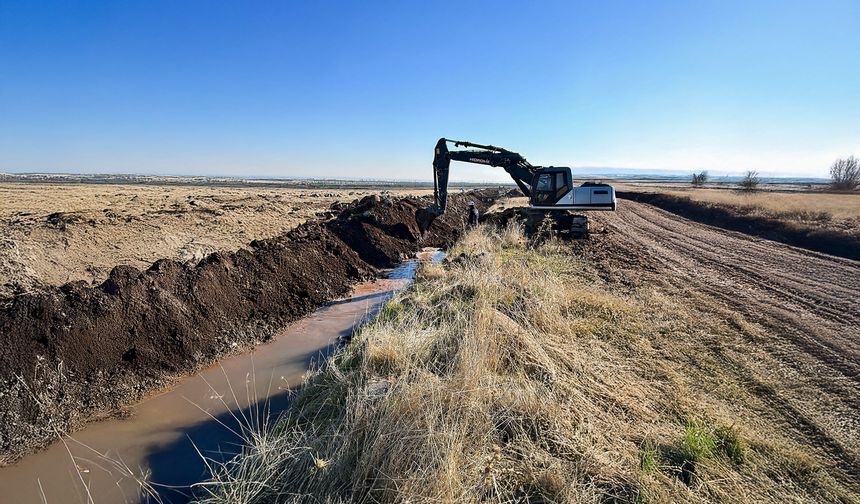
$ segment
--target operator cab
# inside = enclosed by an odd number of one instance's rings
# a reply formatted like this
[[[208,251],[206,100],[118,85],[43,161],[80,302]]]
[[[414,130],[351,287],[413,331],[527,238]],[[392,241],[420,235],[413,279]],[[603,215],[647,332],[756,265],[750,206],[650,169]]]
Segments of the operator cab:
[[[551,167],[542,169],[535,173],[532,185],[532,197],[530,202],[532,206],[554,206],[572,190],[572,180],[570,168],[559,168]]]
[[[614,188],[607,184],[587,182],[578,187],[574,187],[570,168],[564,167],[548,167],[537,170],[532,181],[532,192],[530,200],[530,206],[535,209],[606,210],[616,210],[616,200]]]

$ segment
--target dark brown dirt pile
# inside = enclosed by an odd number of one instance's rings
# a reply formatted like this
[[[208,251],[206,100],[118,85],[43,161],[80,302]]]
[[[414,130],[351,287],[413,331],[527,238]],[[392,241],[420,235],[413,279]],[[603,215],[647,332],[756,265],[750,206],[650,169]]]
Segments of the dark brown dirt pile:
[[[16,296],[0,312],[0,462],[8,462],[55,439],[54,428],[69,432],[92,416],[113,411],[173,378],[207,365],[219,357],[271,337],[276,330],[349,291],[354,282],[374,276],[379,268],[390,267],[423,246],[447,247],[461,234],[467,199],[473,199],[484,209],[496,194],[487,192],[452,196],[448,213],[438,219],[422,239],[414,219],[416,208],[430,204],[427,200],[409,198],[392,200],[373,196],[333,209],[339,212],[334,219],[307,223],[278,238],[252,242],[247,250],[213,253],[194,266],[162,259],[143,272],[128,266],[117,266],[100,286],[89,286],[83,282],[71,283],[39,293]]]

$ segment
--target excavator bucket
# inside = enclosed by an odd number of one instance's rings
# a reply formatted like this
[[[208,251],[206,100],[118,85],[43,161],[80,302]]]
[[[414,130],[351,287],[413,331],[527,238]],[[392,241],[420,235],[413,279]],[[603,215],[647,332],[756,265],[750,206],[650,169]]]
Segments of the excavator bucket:
[[[447,195],[448,181],[450,169],[450,160],[448,157],[448,150],[445,138],[440,138],[435,147],[433,163],[434,179],[434,205],[425,209],[418,209],[416,212],[416,220],[422,235],[429,229],[435,219],[444,212],[447,204]]]
[[[447,195],[448,181],[450,169],[450,160],[448,156],[448,150],[445,138],[440,138],[436,145],[434,152],[433,166],[434,176],[434,194],[435,206],[439,208],[439,214],[445,211],[447,200]]]
[[[416,210],[415,218],[421,234],[424,235],[430,227],[435,219],[441,214],[436,212],[434,206],[429,208],[420,208]]]

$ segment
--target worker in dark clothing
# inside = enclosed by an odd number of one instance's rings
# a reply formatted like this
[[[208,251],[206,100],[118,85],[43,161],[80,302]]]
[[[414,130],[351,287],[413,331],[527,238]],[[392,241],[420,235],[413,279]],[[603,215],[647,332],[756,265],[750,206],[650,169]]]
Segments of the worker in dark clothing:
[[[468,211],[467,222],[469,227],[473,227],[477,225],[479,220],[479,212],[476,206],[474,201],[468,201]]]

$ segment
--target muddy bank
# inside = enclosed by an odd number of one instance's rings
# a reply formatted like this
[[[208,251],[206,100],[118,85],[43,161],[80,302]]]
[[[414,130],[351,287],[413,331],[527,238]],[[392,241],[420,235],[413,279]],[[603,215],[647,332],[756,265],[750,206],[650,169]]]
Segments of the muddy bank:
[[[768,239],[786,244],[832,255],[852,259],[860,259],[860,234],[819,228],[781,220],[744,214],[742,207],[733,207],[697,201],[689,198],[657,193],[618,192],[617,197],[649,204],[697,222]]]
[[[303,316],[332,299],[347,293],[355,282],[374,276],[379,268],[391,266],[422,246],[447,247],[460,235],[467,199],[474,199],[483,207],[495,193],[457,195],[451,199],[449,209],[421,239],[413,214],[429,201],[409,198],[391,200],[373,196],[333,208],[333,219],[309,222],[277,238],[252,242],[246,250],[212,253],[195,266],[162,259],[143,272],[127,266],[116,267],[102,284],[90,287],[82,282],[67,284],[42,293],[21,295],[9,300],[0,313],[0,461],[7,463],[55,439],[57,431],[71,431],[93,416],[116,413],[118,409],[173,379],[210,363],[224,355],[268,339],[274,331]]]

